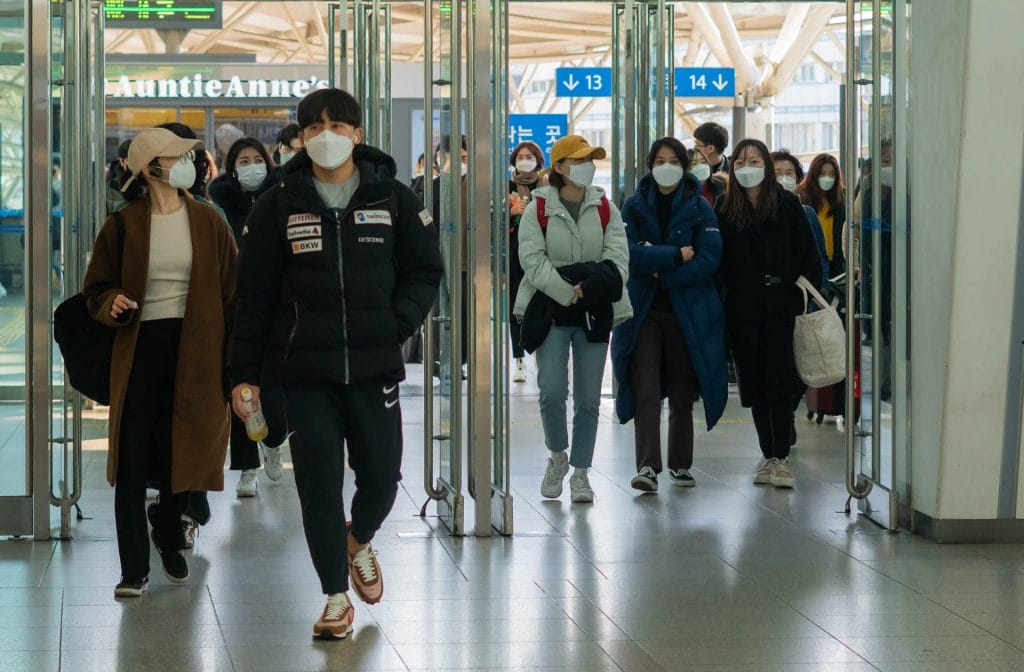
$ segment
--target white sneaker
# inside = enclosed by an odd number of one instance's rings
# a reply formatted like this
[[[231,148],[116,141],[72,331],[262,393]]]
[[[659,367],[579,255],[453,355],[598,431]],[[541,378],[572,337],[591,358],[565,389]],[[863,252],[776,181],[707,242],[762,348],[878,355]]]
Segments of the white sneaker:
[[[259,444],[263,451],[264,457],[264,470],[267,477],[272,481],[279,481],[282,477],[284,472],[281,460],[282,449],[287,443],[287,439],[282,445],[277,447],[271,447],[261,443]]]
[[[512,377],[512,382],[519,383],[526,382],[526,368],[523,359],[517,358],[515,361],[515,365]]]
[[[590,484],[586,469],[577,469],[570,479],[571,502],[576,503],[590,503],[594,501],[594,493]]]
[[[795,484],[795,479],[789,465],[788,458],[781,460],[777,458],[773,460],[773,468],[770,478],[771,485],[777,488],[781,488],[792,489]]]
[[[658,484],[657,475],[652,467],[647,466],[640,469],[636,476],[631,480],[631,487],[646,493],[658,493]]]
[[[567,457],[563,451],[561,459],[548,458],[546,469],[542,483],[541,490],[542,496],[552,499],[557,498],[561,495],[563,488],[563,481],[569,470],[569,465]]]
[[[755,472],[753,479],[753,483],[756,485],[766,485],[771,484],[772,480],[773,464],[773,460],[769,459],[762,459]]]
[[[258,482],[257,478],[258,470],[253,469],[243,470],[236,488],[236,496],[242,498],[253,497],[257,495],[258,489]]]

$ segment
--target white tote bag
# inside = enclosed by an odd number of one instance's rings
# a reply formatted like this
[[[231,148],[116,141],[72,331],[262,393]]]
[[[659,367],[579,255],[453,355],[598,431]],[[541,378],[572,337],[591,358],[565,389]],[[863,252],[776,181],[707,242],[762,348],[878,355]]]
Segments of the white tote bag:
[[[835,305],[829,304],[813,285],[804,276],[800,276],[796,284],[802,290],[804,299],[804,313],[796,317],[793,338],[794,355],[796,367],[801,380],[811,388],[825,387],[842,381],[846,375],[846,341],[844,325],[836,310]],[[813,298],[822,309],[812,313],[808,312],[809,298]]]

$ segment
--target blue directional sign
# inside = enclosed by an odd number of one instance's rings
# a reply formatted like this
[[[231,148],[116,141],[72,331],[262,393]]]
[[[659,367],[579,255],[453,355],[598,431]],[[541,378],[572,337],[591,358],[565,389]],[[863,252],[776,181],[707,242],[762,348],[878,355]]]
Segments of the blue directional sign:
[[[562,67],[556,69],[556,97],[610,97],[612,93],[612,67]]]
[[[674,95],[678,97],[731,97],[735,95],[735,68],[694,68],[682,67],[675,69]]]
[[[545,157],[545,165],[550,166],[550,150],[555,141],[568,134],[568,114],[509,114],[509,140],[510,144],[509,153],[520,143],[526,141],[532,141],[541,147]]]

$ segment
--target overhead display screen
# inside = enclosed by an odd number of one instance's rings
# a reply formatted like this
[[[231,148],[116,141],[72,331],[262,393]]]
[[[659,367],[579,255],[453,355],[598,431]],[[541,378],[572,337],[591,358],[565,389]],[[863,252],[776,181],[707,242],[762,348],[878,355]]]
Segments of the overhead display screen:
[[[222,0],[105,0],[105,16],[106,26],[110,28],[145,28],[161,30],[218,29],[222,28]]]

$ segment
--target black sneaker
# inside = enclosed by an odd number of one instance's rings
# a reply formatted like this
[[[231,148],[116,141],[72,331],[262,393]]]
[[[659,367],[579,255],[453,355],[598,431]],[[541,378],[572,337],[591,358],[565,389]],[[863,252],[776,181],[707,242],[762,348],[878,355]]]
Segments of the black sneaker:
[[[151,533],[152,540],[157,550],[161,557],[163,570],[165,575],[170,582],[178,584],[183,584],[187,582],[190,574],[188,564],[181,550],[176,549],[172,550],[167,550],[163,549],[158,541],[157,529],[153,529]]]
[[[671,470],[670,468],[669,473],[672,485],[679,487],[695,487],[695,481],[688,469]]]
[[[115,597],[140,597],[148,589],[149,581],[148,576],[138,580],[134,580],[122,579],[115,588],[114,593]]]

